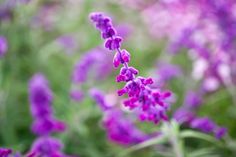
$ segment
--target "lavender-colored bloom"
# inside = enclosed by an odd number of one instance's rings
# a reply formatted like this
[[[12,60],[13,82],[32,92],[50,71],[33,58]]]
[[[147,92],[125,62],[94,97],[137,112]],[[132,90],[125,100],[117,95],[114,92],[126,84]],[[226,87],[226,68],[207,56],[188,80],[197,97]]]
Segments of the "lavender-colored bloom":
[[[202,99],[200,95],[195,92],[191,91],[188,91],[185,98],[184,102],[185,106],[190,108],[195,109],[199,107],[202,103]]]
[[[91,89],[90,92],[91,97],[92,97],[103,111],[105,111],[112,108],[110,107],[113,105],[111,105],[107,102],[105,98],[105,94],[101,91],[97,89],[93,88],[95,89]]]
[[[103,120],[103,125],[106,130],[108,138],[112,141],[113,141],[119,144],[126,145],[130,145],[139,143],[149,138],[149,136],[145,134],[138,129],[136,127],[129,119],[125,119],[124,116],[121,111],[115,110],[109,110],[109,111],[105,113],[105,116]]]
[[[53,98],[51,89],[49,87],[48,82],[44,76],[39,73],[34,75],[31,79],[29,83],[29,97],[31,105],[31,110],[34,120],[35,120],[32,126],[32,131],[37,134],[40,135],[45,135],[49,134],[54,131],[59,132],[64,130],[65,129],[65,125],[64,123],[57,120],[53,118],[52,102]]]
[[[192,128],[198,129],[206,133],[208,133],[213,132],[213,131],[216,126],[214,122],[208,118],[204,117],[202,118],[197,118],[192,121],[190,125],[191,125]]]
[[[106,54],[104,49],[100,48],[96,48],[92,50],[91,50],[84,54],[81,58],[76,64],[72,75],[72,79],[73,83],[84,83],[88,80],[89,74],[93,73],[91,71],[94,73],[95,73],[95,77],[100,80],[105,78],[111,73],[112,69],[112,67],[107,66],[111,64],[110,57],[111,59],[111,54]]]
[[[80,90],[72,90],[71,89],[70,94],[71,99],[77,102],[81,102],[82,101],[84,97],[84,93]]]
[[[179,76],[183,73],[182,72],[179,66],[176,65],[163,62],[161,62],[157,64],[157,73],[159,76],[159,82],[165,82],[171,80],[171,79]]]
[[[12,152],[12,150],[7,148],[0,148],[0,157],[8,157]]]
[[[174,114],[174,116],[173,116],[176,121],[181,124],[189,124],[194,120],[195,116],[195,114],[189,110],[184,108],[181,108],[177,110]]]
[[[31,79],[29,83],[29,97],[31,105],[31,110],[32,114],[35,118],[39,118],[48,116],[52,114],[52,110],[51,106],[53,98],[51,89],[49,87],[48,82],[42,74],[38,73],[39,74],[35,74]]]
[[[4,36],[0,36],[0,58],[4,56],[8,49],[8,44],[7,40]]]
[[[221,139],[224,135],[225,136],[227,132],[227,128],[221,127],[219,127],[215,129],[214,134],[215,132],[215,136],[217,139]]]
[[[63,35],[59,37],[58,37],[56,41],[60,44],[67,54],[72,54],[75,50],[77,47],[77,43],[75,39],[72,35]]]
[[[131,109],[135,109],[139,108],[141,112],[140,114],[143,120],[154,121],[152,122],[157,123],[161,120],[167,120],[166,111],[169,105],[165,101],[166,98],[170,96],[170,92],[162,92],[156,89],[152,89],[150,86],[153,82],[152,78],[135,77],[139,71],[132,67],[127,66],[130,60],[130,56],[129,52],[125,50],[121,50],[121,46],[122,38],[118,36],[111,22],[110,18],[105,16],[101,13],[91,13],[90,18],[98,30],[100,30],[102,38],[106,39],[105,42],[105,47],[110,50],[115,50],[117,51],[115,55],[113,63],[115,67],[118,67],[121,63],[123,66],[120,71],[120,73],[117,77],[117,82],[126,82],[126,86],[118,91],[118,95],[120,96],[126,93],[129,97],[124,103],[126,107],[128,107]]]
[[[36,157],[40,156],[51,157],[64,157],[64,156],[61,152],[62,147],[63,149],[63,144],[57,139],[50,137],[39,137],[33,144],[31,150],[31,156]]]

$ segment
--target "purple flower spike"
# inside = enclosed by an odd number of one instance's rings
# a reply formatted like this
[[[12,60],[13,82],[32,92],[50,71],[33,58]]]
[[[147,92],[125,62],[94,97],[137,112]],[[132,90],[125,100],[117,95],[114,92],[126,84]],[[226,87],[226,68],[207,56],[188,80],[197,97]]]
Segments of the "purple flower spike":
[[[12,152],[12,150],[7,148],[0,148],[0,157],[8,157]]]
[[[35,74],[30,81],[29,86],[29,92],[31,107],[31,111],[34,117],[35,118],[39,118],[47,116],[49,116],[52,112],[51,104],[53,99],[52,92],[48,85],[48,82],[42,74]]]
[[[106,129],[108,138],[112,141],[113,141],[119,144],[126,145],[130,145],[139,143],[149,138],[149,136],[140,131],[129,119],[125,119],[123,113],[117,110],[109,110],[106,114],[103,121],[104,128]]]
[[[0,36],[0,58],[4,56],[8,49],[8,43],[6,38],[2,36]]]
[[[108,103],[105,98],[105,94],[101,91],[97,89],[91,89],[90,92],[91,97],[94,99],[101,109],[105,111],[111,108],[112,105],[108,104]]]
[[[227,131],[227,128],[221,127],[220,127],[216,129],[215,132],[215,136],[217,139],[221,139],[222,137],[226,135]]]
[[[204,117],[202,118],[198,118],[194,119],[191,123],[191,127],[197,129],[201,130],[203,132],[208,133],[213,132],[214,128],[216,127],[215,123],[211,120],[208,118]]]
[[[121,89],[117,91],[119,96],[127,94],[129,98],[125,100],[124,105],[130,109],[139,109],[142,120],[153,121],[151,122],[157,123],[161,120],[167,120],[166,112],[169,106],[166,102],[165,99],[169,97],[170,93],[166,94],[161,92],[162,91],[156,89],[152,89],[150,86],[153,82],[152,78],[145,78],[138,76],[137,78],[138,71],[134,68],[129,66],[128,64],[130,60],[130,54],[125,49],[121,50],[121,46],[122,38],[116,35],[115,30],[113,26],[110,18],[105,16],[101,13],[92,13],[90,17],[91,21],[93,22],[97,29],[101,31],[103,38],[106,38],[105,43],[105,48],[116,51],[113,61],[114,67],[118,67],[121,63],[123,66],[120,71],[120,74],[116,78],[116,82],[126,82],[126,85]]]
[[[202,99],[200,95],[195,92],[191,91],[189,91],[186,95],[184,103],[187,107],[194,109],[198,108],[202,103]]]
[[[29,86],[29,94],[31,106],[31,110],[34,120],[35,120],[32,126],[32,130],[35,134],[42,135],[47,135],[54,131],[56,132],[60,132],[65,130],[65,125],[64,123],[57,120],[53,117],[52,102],[53,98],[51,89],[49,87],[48,82],[45,77],[41,74],[38,73],[33,76],[30,81]]]
[[[31,150],[32,154],[34,154],[33,156],[37,157],[38,156],[59,157],[63,157],[63,156],[60,152],[61,148],[62,150],[63,145],[60,141],[54,138],[48,137],[43,137],[39,138],[34,142],[32,147]]]

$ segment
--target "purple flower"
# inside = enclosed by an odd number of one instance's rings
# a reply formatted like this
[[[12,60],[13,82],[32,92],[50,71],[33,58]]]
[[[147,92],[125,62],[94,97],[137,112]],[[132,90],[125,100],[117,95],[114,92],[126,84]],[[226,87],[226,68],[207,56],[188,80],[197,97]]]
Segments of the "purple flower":
[[[95,74],[96,79],[98,79],[100,80],[105,78],[111,73],[112,69],[112,67],[107,66],[111,64],[110,57],[111,59],[111,55],[109,54],[104,53],[105,51],[104,49],[100,48],[96,48],[92,50],[91,50],[84,54],[76,64],[72,75],[72,79],[73,83],[80,83],[80,84],[84,83],[88,80],[89,74],[93,73],[91,71],[93,70]]]
[[[215,132],[215,136],[217,139],[221,139],[222,137],[226,135],[227,131],[227,128],[221,127],[217,127],[219,128],[216,128],[214,132]]]
[[[105,98],[105,94],[101,91],[97,89],[93,88],[95,89],[91,89],[90,92],[91,97],[94,99],[101,109],[105,111],[112,108],[110,107],[113,105],[111,105],[107,102]]]
[[[75,51],[77,47],[77,43],[75,38],[71,35],[63,35],[59,37],[58,37],[56,41],[58,42],[61,47],[62,45],[62,47],[65,51],[67,54],[71,54]]]
[[[101,13],[91,13],[90,18],[98,30],[100,30],[103,38],[105,39],[105,48],[116,51],[113,61],[114,67],[118,67],[121,63],[123,66],[120,71],[120,74],[116,77],[117,82],[126,82],[126,84],[123,88],[118,91],[118,95],[120,96],[124,94],[127,94],[129,98],[124,102],[125,106],[131,109],[139,109],[142,120],[154,121],[152,122],[157,123],[161,120],[167,120],[166,112],[169,106],[166,102],[165,99],[170,96],[170,92],[162,92],[156,89],[152,89],[150,86],[153,82],[152,78],[135,77],[139,71],[132,67],[129,67],[128,64],[130,60],[130,54],[125,50],[121,50],[121,46],[122,38],[117,35],[110,18],[105,16]]]
[[[12,150],[7,148],[0,148],[0,157],[8,157],[12,152]]]
[[[191,125],[192,128],[198,129],[202,131],[203,132],[208,133],[213,132],[213,131],[216,126],[214,122],[208,118],[204,117],[202,118],[197,118],[192,121],[190,125]]]
[[[170,80],[181,75],[182,73],[182,72],[179,66],[176,65],[163,62],[161,62],[157,64],[157,73],[159,77],[158,81],[161,82],[165,83],[165,82]]]
[[[77,102],[81,102],[82,101],[84,97],[84,93],[80,90],[72,90],[71,89],[70,94],[71,99]]]
[[[112,141],[113,141],[119,144],[126,145],[130,145],[139,143],[149,138],[149,136],[140,131],[129,119],[125,118],[121,111],[112,109],[106,112],[103,121],[103,125],[106,130],[108,138]]]
[[[178,109],[176,112],[175,110],[174,116],[173,116],[176,121],[181,124],[183,123],[185,124],[189,124],[194,120],[195,116],[196,115],[192,112],[184,108],[182,108]]]
[[[34,142],[31,149],[31,153],[28,153],[33,157],[41,156],[52,157],[64,157],[64,156],[61,152],[62,147],[63,149],[63,144],[57,139],[50,137],[40,137]]]
[[[52,110],[51,106],[53,98],[52,92],[50,88],[49,87],[48,82],[42,74],[38,73],[39,74],[35,74],[31,79],[29,83],[29,97],[31,105],[31,111],[34,118],[39,118],[48,116],[52,114]]]
[[[0,58],[4,56],[8,49],[8,44],[7,40],[4,36],[0,36]]]
[[[188,91],[185,98],[184,102],[185,106],[189,107],[190,108],[195,109],[199,107],[202,103],[202,99],[200,95],[195,92],[191,91]]]
[[[34,122],[32,126],[32,131],[37,134],[40,135],[47,135],[54,131],[59,132],[64,130],[65,129],[65,125],[64,123],[57,120],[53,117],[52,102],[53,98],[51,89],[49,87],[48,82],[44,76],[39,73],[34,75],[31,79],[29,83],[29,97],[31,105],[31,110],[34,120]]]

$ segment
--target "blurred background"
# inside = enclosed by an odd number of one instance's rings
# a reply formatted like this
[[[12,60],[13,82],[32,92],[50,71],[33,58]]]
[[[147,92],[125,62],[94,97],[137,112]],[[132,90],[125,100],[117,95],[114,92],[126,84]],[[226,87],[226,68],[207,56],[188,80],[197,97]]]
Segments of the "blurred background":
[[[141,122],[122,105],[121,98],[117,98],[116,91],[123,85],[115,82],[115,78],[120,70],[113,68],[112,62],[114,53],[104,49],[102,38],[89,19],[89,14],[94,11],[102,12],[111,17],[118,34],[124,38],[122,47],[128,50],[131,54],[131,60],[130,64],[139,70],[141,76],[154,78],[156,85],[164,90],[169,90],[173,92],[170,109],[168,113],[170,119],[176,119],[179,123],[179,132],[189,129],[203,131],[192,125],[185,124],[187,115],[178,115],[177,111],[184,110],[200,117],[209,117],[217,126],[227,128],[227,132],[223,138],[218,140],[214,138],[214,133],[201,134],[199,138],[189,138],[183,139],[185,156],[190,156],[191,152],[199,153],[198,156],[230,157],[236,156],[236,113],[235,109],[236,101],[236,32],[235,28],[236,20],[236,2],[229,0],[211,0],[207,1],[181,0],[96,0],[0,0],[0,147],[12,148],[15,152],[28,153],[33,142],[38,137],[31,132],[32,119],[28,91],[28,82],[34,74],[39,72],[44,74],[48,81],[54,97],[52,106],[56,117],[67,124],[66,132],[53,134],[53,136],[61,140],[64,145],[63,153],[83,157],[110,157],[117,156],[139,142],[129,143],[123,143],[108,137],[109,130],[103,126],[105,114],[91,97],[91,89],[96,88],[103,91],[107,102],[121,110],[134,123],[137,128],[146,134],[151,135],[159,133],[163,125]],[[176,156],[168,153],[171,147],[168,142],[161,145],[154,145],[133,151],[122,156],[150,157],[159,156]],[[204,139],[205,135],[210,138],[210,142]],[[119,132],[121,136],[126,136],[125,133]],[[188,104],[193,106],[185,109]]]

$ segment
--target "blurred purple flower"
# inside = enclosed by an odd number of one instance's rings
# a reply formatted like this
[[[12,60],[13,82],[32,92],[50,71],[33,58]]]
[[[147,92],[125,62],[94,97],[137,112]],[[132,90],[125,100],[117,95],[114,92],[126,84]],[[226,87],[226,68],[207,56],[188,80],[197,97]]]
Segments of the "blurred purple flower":
[[[78,46],[78,45],[75,38],[71,35],[63,35],[59,37],[55,40],[59,43],[59,44],[65,51],[67,54],[71,54],[75,52],[75,51]]]
[[[111,66],[107,66],[111,64],[111,54],[104,53],[107,52],[103,49],[98,47],[85,53],[76,64],[72,75],[72,79],[73,83],[85,83],[88,79],[89,76],[88,75],[92,73],[95,73],[95,77],[100,80],[105,78],[111,73],[112,69],[112,67]]]
[[[33,157],[43,156],[48,157],[65,157],[61,152],[62,147],[63,149],[63,144],[57,139],[50,137],[40,137],[34,142],[31,149],[31,153],[28,153]],[[30,156],[29,154],[28,157]]]
[[[124,101],[125,106],[131,109],[139,108],[141,113],[142,120],[153,121],[151,122],[157,123],[161,120],[167,120],[166,111],[169,105],[164,100],[171,95],[170,92],[163,92],[163,93],[159,90],[150,88],[149,85],[154,84],[152,78],[135,77],[139,71],[132,67],[129,67],[128,64],[130,60],[130,56],[129,52],[125,50],[121,50],[121,46],[122,38],[118,36],[116,31],[112,25],[111,19],[101,13],[91,13],[90,18],[92,22],[93,22],[97,29],[101,31],[101,36],[105,41],[105,48],[117,51],[115,55],[113,64],[117,68],[121,63],[123,66],[120,71],[120,73],[117,77],[117,82],[126,82],[126,86],[118,91],[119,96],[126,94],[130,97]]]
[[[161,82],[165,83],[165,82],[170,80],[181,75],[182,73],[182,72],[179,66],[177,65],[172,64],[163,62],[161,62],[157,64],[157,73],[159,76],[159,77],[158,81]]]
[[[8,157],[12,152],[12,150],[7,148],[0,148],[0,157]]]
[[[216,126],[214,122],[208,118],[204,117],[202,118],[196,118],[192,121],[190,125],[191,125],[191,127],[202,131],[203,132],[208,133],[213,132],[213,131]]]
[[[81,102],[84,98],[84,93],[80,90],[72,90],[71,89],[70,94],[71,99],[77,102]]]
[[[106,130],[108,138],[113,141],[123,145],[131,145],[136,144],[148,139],[149,137],[149,136],[140,131],[129,119],[125,118],[124,117],[124,116],[120,110],[114,110],[114,109],[106,112],[103,121],[103,125]]]
[[[185,106],[191,108],[191,109],[195,109],[199,107],[202,103],[202,96],[201,98],[200,94],[197,93],[192,91],[188,91],[185,97],[184,104]]]
[[[107,102],[105,98],[105,94],[101,91],[97,89],[94,88],[90,90],[90,94],[93,99],[94,99],[101,109],[101,110],[105,111],[111,109],[112,105]]]
[[[4,56],[8,49],[8,44],[7,40],[4,36],[0,36],[0,58]]]
[[[214,133],[215,131],[215,137],[218,139],[220,139],[227,134],[227,128],[221,127],[217,127],[219,128],[215,129]]]
[[[181,124],[189,124],[194,120],[195,116],[195,114],[189,110],[184,108],[182,108],[178,109],[176,112],[175,110],[174,116],[173,116],[176,121]]]
[[[54,119],[53,117],[52,102],[53,98],[51,89],[49,87],[48,82],[42,74],[39,73],[34,75],[31,79],[29,83],[29,97],[31,105],[31,110],[34,120],[35,120],[32,126],[32,131],[37,134],[40,135],[47,135],[54,131],[58,132],[59,131],[63,131],[65,128],[65,124]]]

